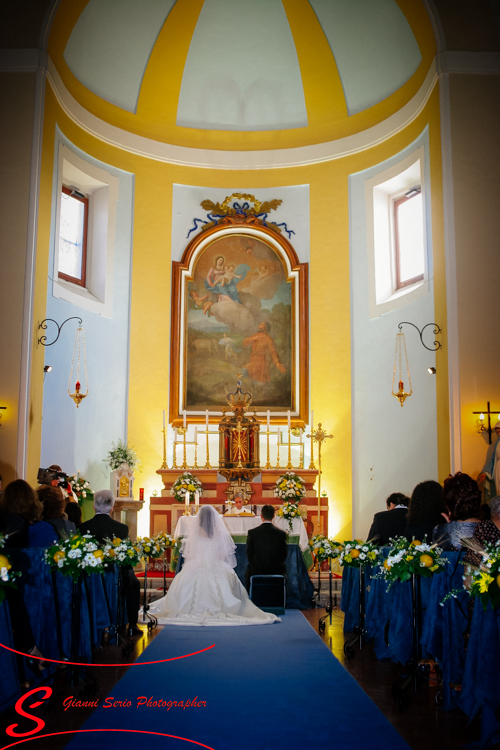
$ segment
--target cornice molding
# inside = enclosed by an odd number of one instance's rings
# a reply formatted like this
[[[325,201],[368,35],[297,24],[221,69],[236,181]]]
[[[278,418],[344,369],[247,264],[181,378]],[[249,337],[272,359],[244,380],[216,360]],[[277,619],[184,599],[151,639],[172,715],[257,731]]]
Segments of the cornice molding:
[[[389,139],[408,126],[423,110],[439,78],[433,63],[419,91],[404,107],[381,123],[357,134],[325,143],[288,149],[281,149],[262,151],[226,151],[189,148],[163,143],[134,134],[112,125],[90,113],[79,104],[64,85],[49,56],[47,78],[57,100],[66,115],[85,132],[115,147],[143,157],[167,163],[196,168],[228,170],[250,170],[287,168],[310,165],[334,160],[369,149]]]

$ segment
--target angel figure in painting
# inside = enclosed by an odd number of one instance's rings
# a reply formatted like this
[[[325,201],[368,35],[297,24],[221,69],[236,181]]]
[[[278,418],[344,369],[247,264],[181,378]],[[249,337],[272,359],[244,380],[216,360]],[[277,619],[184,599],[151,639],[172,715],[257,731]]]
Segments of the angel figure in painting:
[[[181,552],[185,561],[182,570],[175,577],[166,596],[153,603],[148,610],[157,617],[159,624],[225,626],[271,624],[279,619],[275,615],[263,612],[251,602],[246,591],[235,572],[236,562],[235,545],[220,515],[212,506],[203,505],[194,519],[182,544]]]

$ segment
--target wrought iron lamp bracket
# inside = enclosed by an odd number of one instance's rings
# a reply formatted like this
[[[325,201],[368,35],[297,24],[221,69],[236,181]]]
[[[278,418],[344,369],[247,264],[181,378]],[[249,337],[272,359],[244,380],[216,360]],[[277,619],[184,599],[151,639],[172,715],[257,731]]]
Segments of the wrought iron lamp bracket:
[[[433,332],[435,336],[443,331],[436,323],[431,323],[427,324],[420,330],[416,325],[408,321],[404,321],[398,324],[398,329],[401,331],[403,325],[407,324],[413,326],[418,331],[422,345],[429,351],[436,351],[443,347],[440,341],[434,340],[434,347],[430,347],[425,344],[423,340],[423,334],[426,328],[433,325]]]
[[[47,336],[42,336],[38,339],[38,343],[46,347],[51,346],[56,343],[60,335],[62,328],[65,324],[67,322],[74,319],[78,320],[81,327],[82,323],[82,319],[78,317],[74,316],[67,319],[60,325],[53,319],[45,319],[39,324],[38,328],[43,330],[47,330],[47,322],[53,322],[57,326],[58,330],[57,336],[53,341],[49,343],[45,343],[47,339]]]

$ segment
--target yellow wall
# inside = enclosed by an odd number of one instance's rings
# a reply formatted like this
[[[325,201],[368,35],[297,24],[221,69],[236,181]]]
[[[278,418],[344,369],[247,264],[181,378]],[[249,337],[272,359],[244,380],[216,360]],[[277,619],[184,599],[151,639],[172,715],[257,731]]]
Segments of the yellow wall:
[[[372,149],[340,160],[302,167],[246,172],[196,169],[169,165],[124,152],[98,140],[79,129],[61,110],[47,85],[41,194],[45,196],[40,208],[39,239],[39,260],[37,266],[36,315],[42,315],[46,291],[50,214],[47,196],[51,196],[55,125],[56,121],[66,137],[85,152],[102,161],[135,174],[135,182],[128,439],[141,457],[144,468],[139,480],[147,495],[160,484],[155,472],[161,463],[161,411],[168,406],[172,187],[174,183],[226,189],[229,184],[244,189],[250,182],[258,196],[258,189],[300,184],[310,184],[311,263],[310,268],[310,364],[311,378],[310,401],[316,417],[335,437],[324,446],[324,485],[333,500],[330,533],[346,538],[350,536],[352,515],[349,232],[348,197],[348,175],[382,162],[411,143],[429,122],[430,130],[433,232],[436,273],[436,308],[443,317],[445,293],[443,250],[438,91],[437,87],[421,115],[401,133]],[[439,409],[439,469],[441,478],[449,471],[447,409]],[[39,436],[41,422],[39,386],[41,369],[37,363],[33,407]],[[438,363],[438,391],[447,403],[446,366]],[[32,467],[39,459],[39,441],[39,437],[32,441]],[[334,265],[335,273],[324,273]]]

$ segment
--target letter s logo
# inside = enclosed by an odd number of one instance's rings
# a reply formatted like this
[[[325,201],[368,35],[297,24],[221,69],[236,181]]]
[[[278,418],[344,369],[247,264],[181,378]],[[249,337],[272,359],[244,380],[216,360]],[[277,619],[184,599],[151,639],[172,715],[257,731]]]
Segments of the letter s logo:
[[[9,736],[16,737],[25,737],[36,733],[42,730],[45,725],[44,721],[24,711],[22,705],[26,699],[35,693],[39,692],[43,692],[43,700],[49,698],[53,691],[51,687],[39,687],[28,692],[19,698],[15,705],[15,710],[19,715],[32,720],[36,723],[36,727],[29,731],[28,732],[20,733],[13,731],[20,725],[16,724],[13,724],[7,727],[5,731]],[[37,701],[27,707],[32,709],[42,705],[42,701]]]

